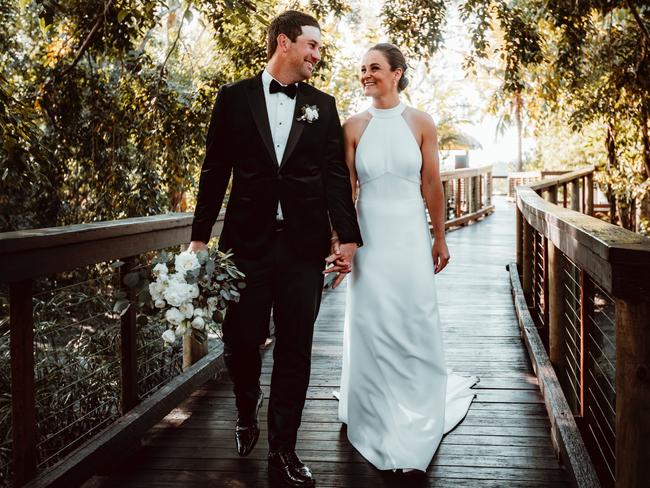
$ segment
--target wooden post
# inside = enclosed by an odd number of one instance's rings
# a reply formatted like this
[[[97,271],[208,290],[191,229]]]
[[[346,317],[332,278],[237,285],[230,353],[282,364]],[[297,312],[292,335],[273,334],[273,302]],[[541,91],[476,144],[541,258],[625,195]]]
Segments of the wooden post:
[[[461,178],[458,178],[457,181],[456,202],[455,200],[455,217],[459,217],[462,215],[461,206]]]
[[[533,228],[526,220],[522,218],[523,222],[522,263],[522,286],[526,299],[529,304],[531,303],[531,297],[533,289],[533,275],[534,271],[533,266],[533,255],[534,251],[533,246]]]
[[[565,264],[565,260],[561,251],[553,244],[551,240],[547,240],[548,248],[548,306],[549,328],[549,357],[554,368],[558,378],[562,379],[565,377],[564,370],[566,366],[566,359],[564,354],[565,344],[564,330],[563,323],[565,311],[563,270]]]
[[[476,180],[475,177],[470,177],[466,179],[468,183],[467,196],[468,201],[467,210],[468,213],[472,213],[476,210],[477,202],[476,196],[477,192]]]
[[[579,179],[574,179],[571,183],[571,209],[575,211],[580,211],[580,198],[579,183]]]
[[[486,181],[486,206],[490,206],[491,205],[492,197],[492,191],[493,186],[492,173],[488,171]]]
[[[484,186],[484,179],[485,181],[484,175],[480,175],[477,177],[478,185],[478,205],[477,209],[481,209],[485,206],[483,204]]]
[[[444,219],[446,222],[449,218],[449,182],[447,181],[443,181],[442,184],[443,184],[444,206]]]
[[[120,283],[121,289],[125,292],[130,303],[129,309],[121,316],[121,333],[120,337],[121,347],[121,412],[123,414],[129,411],[139,403],[138,384],[137,347],[136,308],[136,304],[137,298],[135,289],[129,287],[124,283],[124,278],[128,273],[132,272],[135,266],[135,257],[129,257],[124,260],[125,264],[120,267]]]
[[[592,283],[584,269],[580,269],[580,359],[580,411],[579,415],[584,417],[587,411],[585,403],[587,397],[586,393],[589,389],[590,379],[588,372],[588,368],[590,341],[588,340],[591,334],[591,324],[588,318],[593,315],[593,302],[595,294],[595,290]]]
[[[567,208],[568,197],[567,192],[567,184],[565,183],[563,183],[563,207],[566,208]]]
[[[518,272],[521,274],[523,271],[523,216],[519,208],[516,206],[516,260],[518,268]]]
[[[591,174],[586,177],[586,186],[585,190],[586,198],[586,215],[594,215],[594,195],[593,178],[593,174]]]
[[[22,486],[35,477],[37,470],[37,432],[35,406],[34,351],[34,341],[32,295],[32,280],[11,283],[9,287],[10,313],[10,351],[11,371],[12,457],[13,485],[17,487]]]
[[[645,295],[632,298],[616,299],[616,451],[616,487],[621,488],[635,488],[647,486],[650,463],[650,385],[650,302]]]

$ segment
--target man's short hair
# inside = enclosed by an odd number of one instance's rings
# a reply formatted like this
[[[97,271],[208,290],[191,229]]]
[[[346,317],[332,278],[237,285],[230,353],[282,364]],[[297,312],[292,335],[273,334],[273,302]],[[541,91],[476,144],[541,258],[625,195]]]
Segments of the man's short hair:
[[[286,35],[294,43],[298,36],[302,34],[302,26],[314,26],[320,30],[320,26],[317,20],[310,15],[294,10],[289,10],[282,13],[273,19],[270,24],[267,31],[267,59],[271,59],[277,48],[277,38],[281,33]]]

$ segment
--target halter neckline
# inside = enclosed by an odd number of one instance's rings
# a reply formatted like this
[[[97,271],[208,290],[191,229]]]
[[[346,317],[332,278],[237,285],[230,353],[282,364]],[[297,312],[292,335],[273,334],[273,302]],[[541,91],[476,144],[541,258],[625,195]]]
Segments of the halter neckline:
[[[380,109],[375,107],[371,105],[368,109],[369,113],[374,117],[381,118],[390,118],[401,115],[407,106],[401,101],[395,106],[387,109]]]

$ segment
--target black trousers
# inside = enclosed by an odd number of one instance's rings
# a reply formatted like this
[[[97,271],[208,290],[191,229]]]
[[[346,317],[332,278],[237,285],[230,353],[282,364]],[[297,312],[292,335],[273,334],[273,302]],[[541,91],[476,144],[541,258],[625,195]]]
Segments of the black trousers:
[[[292,248],[285,231],[276,231],[273,244],[265,255],[256,259],[245,259],[234,257],[235,264],[246,276],[246,287],[241,292],[240,302],[229,305],[223,325],[224,359],[234,386],[237,407],[240,418],[245,422],[254,415],[255,401],[260,390],[261,359],[259,347],[269,335],[269,321],[272,309],[275,328],[274,360],[268,409],[268,428],[269,446],[271,450],[295,447],[297,431],[300,425],[310,374],[313,331],[322,296],[324,262],[320,256],[308,257],[298,255]]]

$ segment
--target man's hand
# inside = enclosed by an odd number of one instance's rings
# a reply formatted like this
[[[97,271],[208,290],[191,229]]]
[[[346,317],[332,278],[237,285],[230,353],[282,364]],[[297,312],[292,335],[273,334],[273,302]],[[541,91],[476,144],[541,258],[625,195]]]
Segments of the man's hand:
[[[450,255],[444,238],[435,238],[432,250],[432,254],[434,266],[434,274],[438,273],[444,269],[448,263],[450,259]]]
[[[351,272],[353,259],[356,252],[357,244],[355,243],[351,243],[341,244],[335,234],[333,235],[331,247],[331,253],[326,259],[326,266],[332,264],[323,271],[324,274],[335,272],[337,272],[337,276],[331,286],[333,290],[340,284],[348,273]]]
[[[207,244],[201,241],[191,241],[191,242],[187,250],[190,251],[197,253],[203,250],[207,250],[208,248]]]

